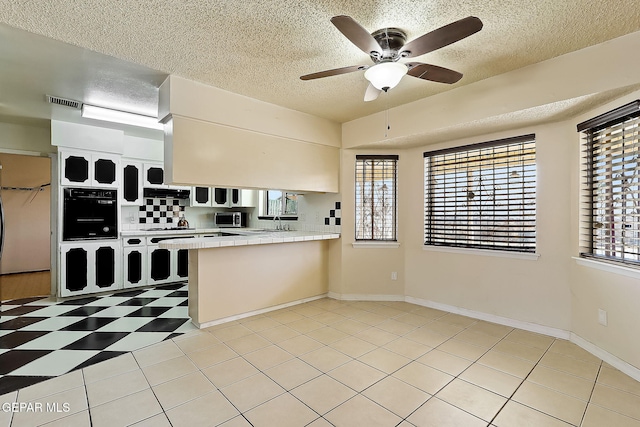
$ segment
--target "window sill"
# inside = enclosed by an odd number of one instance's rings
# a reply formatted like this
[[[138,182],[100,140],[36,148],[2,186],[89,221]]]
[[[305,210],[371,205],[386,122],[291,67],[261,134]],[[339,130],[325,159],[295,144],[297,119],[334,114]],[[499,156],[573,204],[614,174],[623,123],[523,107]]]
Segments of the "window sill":
[[[572,257],[576,262],[576,264],[590,268],[592,268],[637,279],[640,279],[640,270],[611,263],[603,261],[580,257]]]
[[[297,221],[299,217],[295,216],[281,216],[283,217],[278,216],[274,217],[275,216],[258,216],[258,220],[274,220],[274,218],[281,219],[279,220],[286,221]]]
[[[455,247],[433,246],[425,245],[422,250],[426,251],[441,252],[474,255],[497,257],[530,260],[536,261],[541,255],[536,253],[513,252],[509,251],[491,250],[484,249],[462,248]]]
[[[392,249],[399,248],[400,244],[399,242],[389,241],[357,241],[352,243],[352,248],[377,248]]]

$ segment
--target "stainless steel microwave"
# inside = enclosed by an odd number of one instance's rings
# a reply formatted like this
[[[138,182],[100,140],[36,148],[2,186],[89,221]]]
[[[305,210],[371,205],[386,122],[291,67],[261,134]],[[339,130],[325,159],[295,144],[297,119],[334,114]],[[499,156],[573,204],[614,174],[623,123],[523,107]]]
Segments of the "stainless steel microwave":
[[[217,212],[214,217],[215,225],[220,228],[232,228],[247,227],[247,213],[241,212]]]

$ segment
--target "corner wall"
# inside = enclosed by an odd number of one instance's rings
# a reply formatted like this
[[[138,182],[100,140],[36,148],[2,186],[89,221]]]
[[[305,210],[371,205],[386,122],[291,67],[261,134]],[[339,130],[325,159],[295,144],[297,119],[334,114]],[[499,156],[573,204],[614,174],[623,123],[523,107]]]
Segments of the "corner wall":
[[[571,315],[572,332],[589,343],[623,360],[640,370],[640,342],[636,339],[640,322],[640,311],[637,306],[640,299],[640,272],[636,271],[630,276],[624,275],[628,272],[622,267],[614,266],[607,271],[597,269],[593,263],[589,266],[579,264],[570,258],[567,262],[570,267],[570,286],[572,306]],[[576,124],[640,98],[640,91],[638,91],[576,118],[571,121],[573,136],[569,142],[571,146],[572,185],[571,242],[571,256],[579,257],[579,236],[580,144],[579,135],[576,130]],[[604,309],[608,315],[608,326],[603,326],[598,323],[598,309]]]
[[[405,294],[410,297],[566,331],[571,329],[571,300],[569,291],[570,209],[570,143],[567,139],[574,136],[570,131],[568,123],[557,123],[461,140],[408,150],[405,154],[408,179],[400,186],[406,190],[401,204],[405,223]],[[424,221],[424,151],[465,145],[535,132],[536,138],[537,194],[536,252],[541,256],[537,259],[519,259],[506,256],[486,256],[495,252],[472,250],[455,253],[423,249]]]
[[[333,252],[340,260],[340,271],[332,272],[329,289],[333,296],[347,298],[378,299],[415,299],[426,303],[475,312],[490,318],[524,323],[539,329],[559,332],[636,378],[640,378],[640,342],[634,339],[640,319],[637,303],[640,299],[640,272],[634,271],[630,274],[615,266],[607,271],[580,264],[571,258],[579,256],[580,135],[575,131],[577,123],[640,98],[638,91],[573,119],[413,148],[392,151],[400,156],[398,192],[399,208],[399,249],[356,249],[352,247],[354,232],[354,170],[356,154],[375,154],[393,152],[370,149],[343,149],[341,173],[342,214],[342,237],[339,248]],[[530,133],[536,134],[537,192],[537,253],[541,256],[536,260],[528,260],[487,256],[475,253],[455,253],[423,250],[424,199],[423,151],[464,145]],[[608,326],[598,325],[598,308],[608,312]],[[398,282],[389,281],[389,272],[399,270]]]
[[[404,299],[404,254],[402,245],[398,248],[354,248],[355,234],[355,160],[356,154],[398,154],[401,150],[390,151],[372,150],[345,150],[342,153],[340,180],[341,184],[340,191],[342,197],[341,210],[342,218],[340,247],[332,247],[333,253],[338,253],[341,260],[341,267],[339,273],[332,274],[329,287],[330,295],[337,298],[348,299]],[[400,155],[398,163],[399,179],[398,192],[399,201],[403,198],[406,155]],[[399,212],[399,235],[405,224],[401,217],[401,206]],[[398,273],[398,280],[392,282],[391,277],[392,270]]]

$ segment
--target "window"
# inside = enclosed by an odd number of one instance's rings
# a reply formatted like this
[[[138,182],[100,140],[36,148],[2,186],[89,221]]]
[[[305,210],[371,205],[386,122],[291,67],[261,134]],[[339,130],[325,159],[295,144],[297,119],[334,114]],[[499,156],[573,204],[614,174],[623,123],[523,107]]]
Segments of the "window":
[[[517,137],[443,150],[424,153],[425,182],[425,245],[446,246],[522,252],[536,252],[536,187],[535,134]]]
[[[583,133],[583,158],[582,177],[583,190],[581,204],[581,256],[591,257],[640,266],[640,100],[639,100],[579,124],[577,130]]]
[[[356,155],[355,200],[356,240],[396,241],[397,217],[397,202],[396,198],[397,188],[397,155]]]
[[[278,190],[270,190],[265,192],[266,194],[265,201],[266,205],[264,211],[267,216],[293,216],[297,215],[297,195],[293,193],[290,193]]]

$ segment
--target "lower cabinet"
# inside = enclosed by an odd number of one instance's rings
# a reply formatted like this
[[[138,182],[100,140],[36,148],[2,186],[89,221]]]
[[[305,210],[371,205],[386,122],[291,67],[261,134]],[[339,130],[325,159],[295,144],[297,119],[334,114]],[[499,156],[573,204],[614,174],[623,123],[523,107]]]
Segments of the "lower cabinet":
[[[122,284],[120,267],[121,249],[119,241],[93,241],[91,242],[80,242],[64,243],[60,245],[60,296],[64,297],[122,289]]]
[[[123,249],[123,284],[124,288],[129,288],[142,286],[146,285],[148,281],[147,264],[147,250],[146,245],[142,245],[138,246],[125,246]]]
[[[176,250],[162,249],[157,246],[147,246],[147,253],[148,277],[148,284],[159,284],[188,280],[188,250],[184,249]]]

